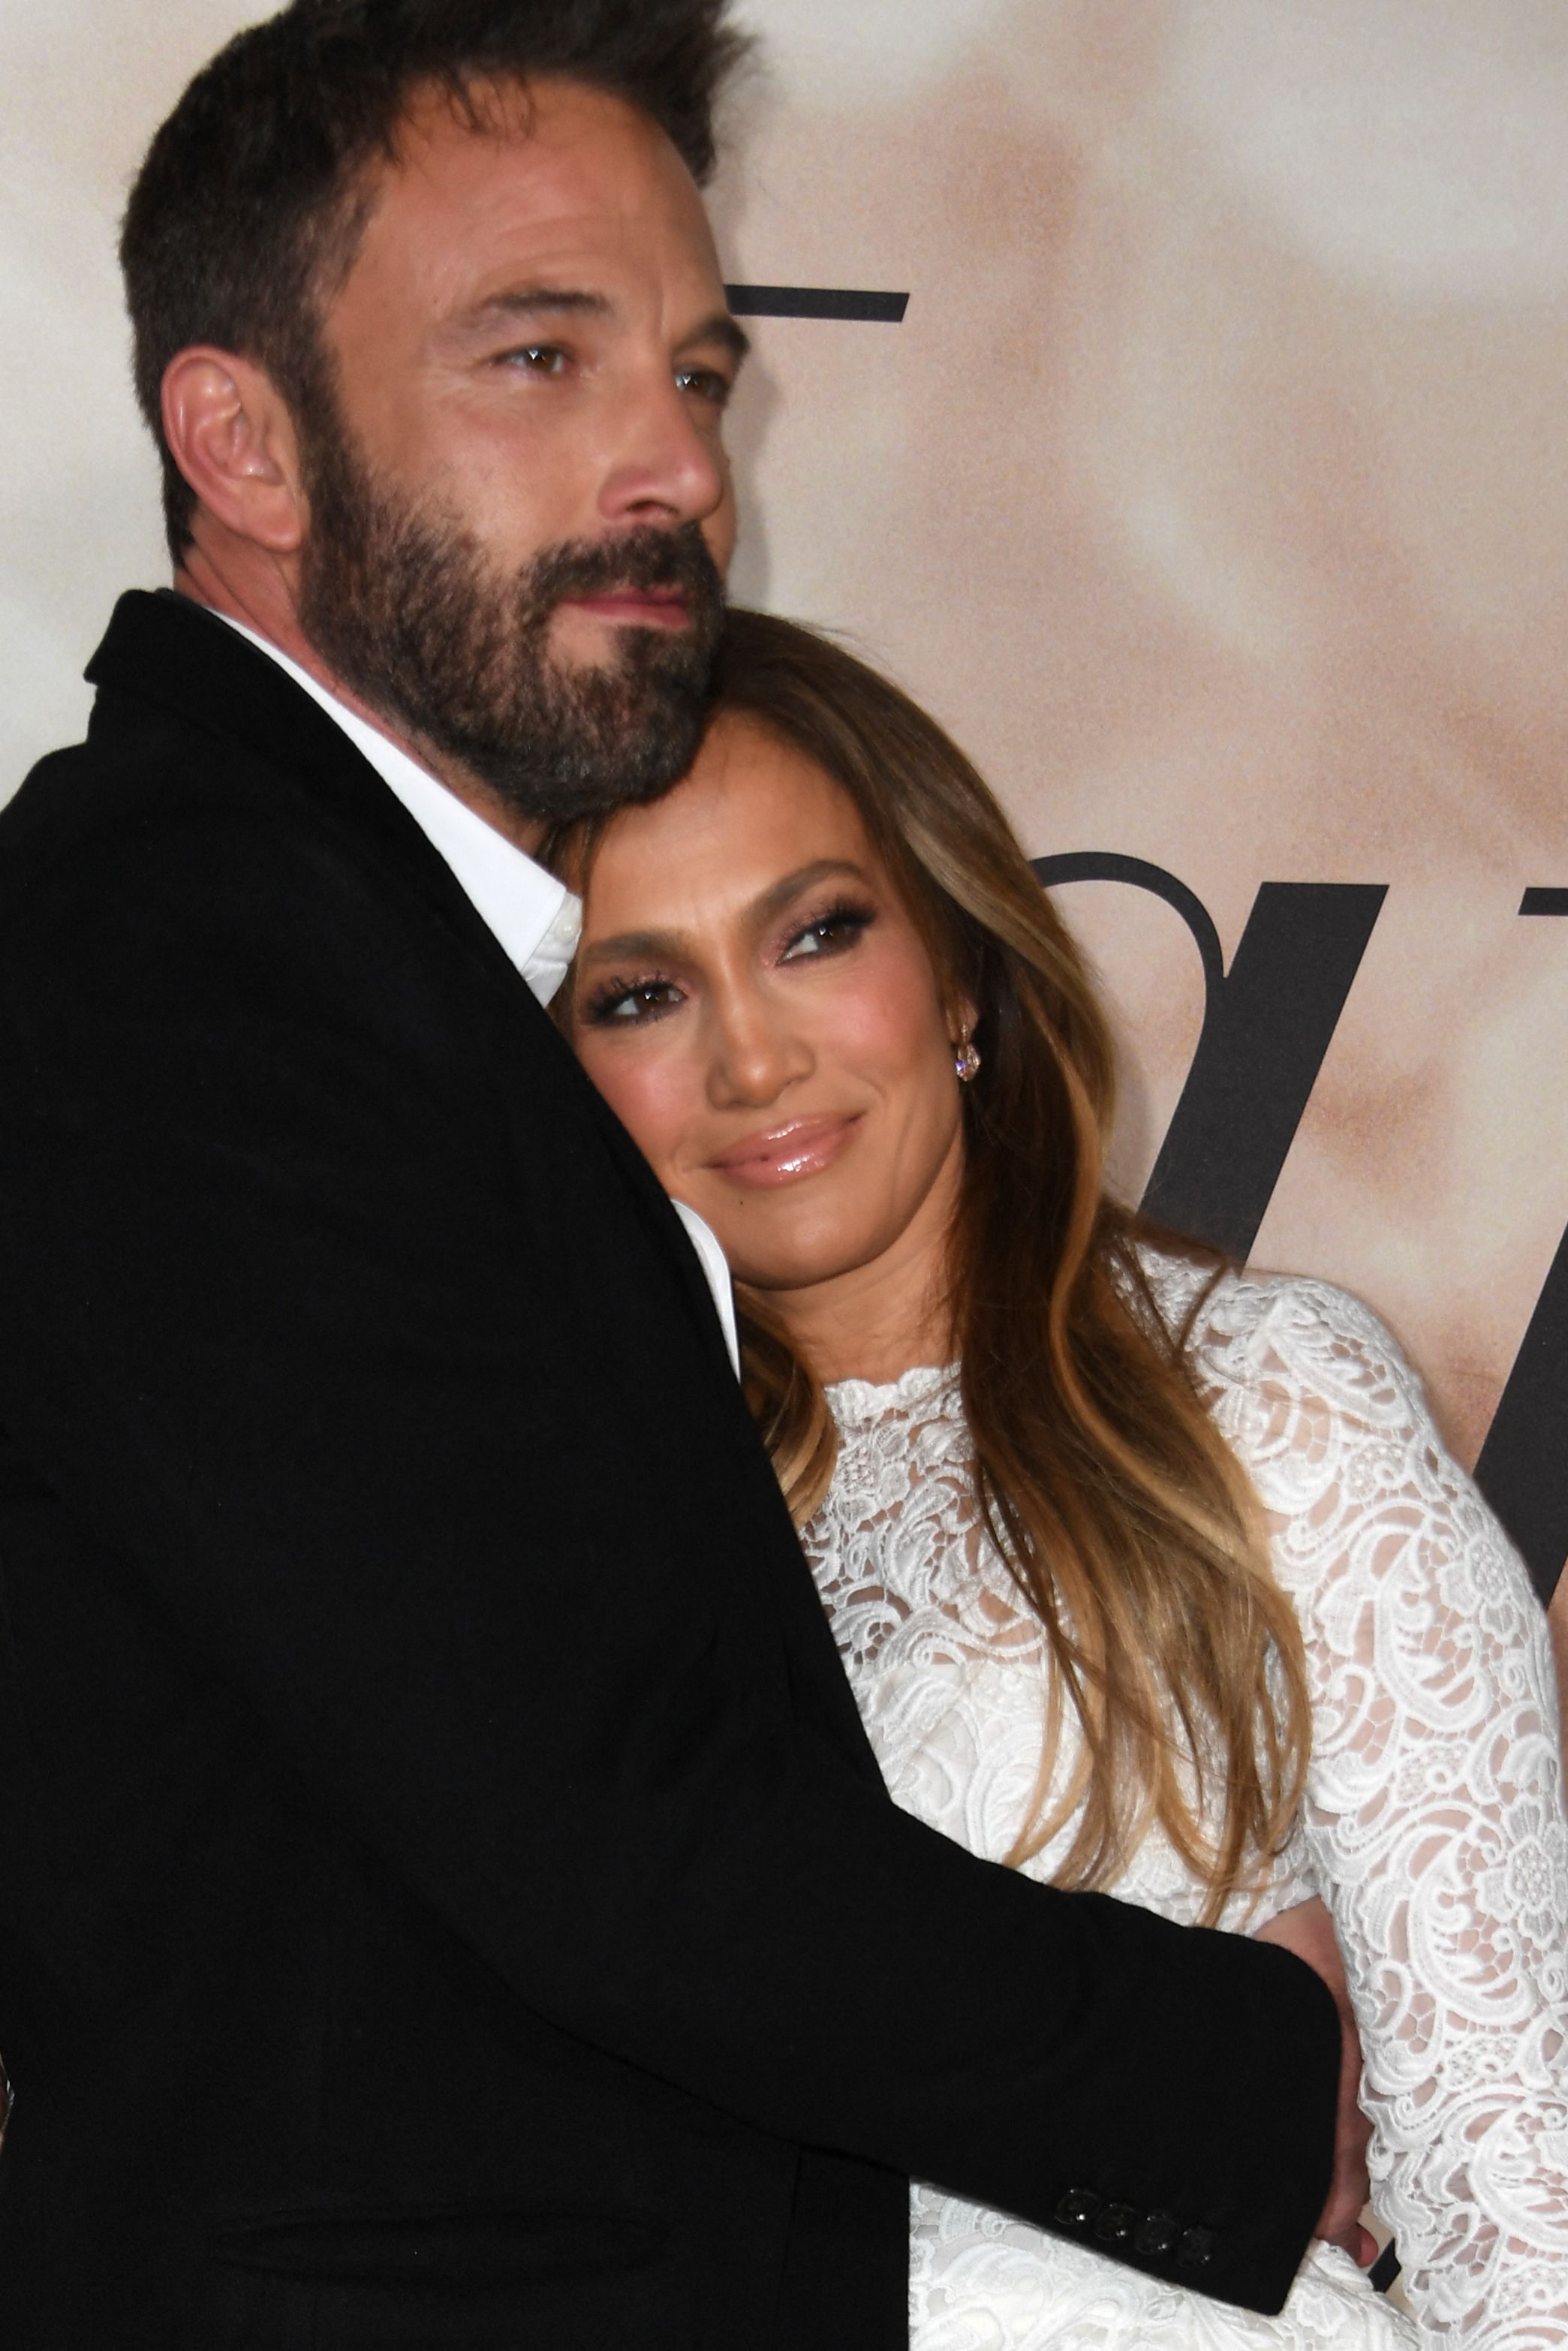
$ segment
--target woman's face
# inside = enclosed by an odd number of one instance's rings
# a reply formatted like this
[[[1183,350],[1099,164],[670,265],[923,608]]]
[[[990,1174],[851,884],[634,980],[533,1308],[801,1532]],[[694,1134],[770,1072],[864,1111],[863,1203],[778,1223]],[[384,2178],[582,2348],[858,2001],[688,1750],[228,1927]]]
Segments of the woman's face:
[[[722,719],[710,733],[689,776],[659,803],[620,813],[607,831],[591,876],[575,987],[572,1040],[588,1071],[643,1150],[668,1192],[696,1208],[717,1234],[738,1280],[784,1294],[878,1274],[904,1290],[929,1285],[942,1249],[961,1170],[962,1128],[950,1018],[928,954],[849,796],[816,765],[746,720]]]

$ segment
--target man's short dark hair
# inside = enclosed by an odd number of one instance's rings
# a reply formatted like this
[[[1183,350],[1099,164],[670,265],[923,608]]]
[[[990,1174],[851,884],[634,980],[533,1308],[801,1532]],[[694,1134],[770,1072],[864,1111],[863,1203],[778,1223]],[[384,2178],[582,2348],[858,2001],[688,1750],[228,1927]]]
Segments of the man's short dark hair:
[[[237,35],[195,78],[154,139],[131,195],[120,249],[133,332],[137,396],[163,455],[165,525],[176,561],[188,544],[195,498],[162,442],[162,377],[181,349],[208,343],[254,360],[302,413],[320,414],[324,362],[319,326],[322,305],[350,268],[366,220],[364,171],[379,154],[391,158],[411,100],[425,88],[445,89],[458,109],[469,108],[476,86],[554,76],[579,81],[634,104],[666,132],[700,184],[715,166],[713,111],[719,87],[747,43],[727,22],[730,0],[296,0],[278,15]]]

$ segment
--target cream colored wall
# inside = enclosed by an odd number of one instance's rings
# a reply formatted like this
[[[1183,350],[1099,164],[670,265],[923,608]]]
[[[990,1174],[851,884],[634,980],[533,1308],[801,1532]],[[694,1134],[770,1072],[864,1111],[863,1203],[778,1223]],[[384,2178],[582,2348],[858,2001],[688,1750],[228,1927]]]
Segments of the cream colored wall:
[[[1429,1374],[1449,1433],[1474,1457],[1568,1212],[1568,925],[1516,918],[1523,886],[1568,883],[1568,18],[1549,0],[742,0],[768,47],[732,110],[737,159],[715,194],[729,274],[753,281],[907,288],[902,328],[763,320],[734,430],[748,517],[737,581],[743,596],[852,629],[947,719],[996,779],[1031,850],[1120,849],[1172,868],[1207,901],[1230,949],[1261,879],[1387,882],[1391,892],[1256,1251],[1352,1282],[1388,1314]],[[249,13],[226,0],[0,0],[5,172],[0,180],[0,793],[86,713],[78,672],[119,587],[162,578],[153,467],[131,404],[111,246],[126,182],[148,132],[193,68]],[[1200,1017],[1197,960],[1174,915],[1124,888],[1093,884],[1070,902],[1122,1014],[1130,1070],[1118,1170],[1137,1188],[1179,1090]]]

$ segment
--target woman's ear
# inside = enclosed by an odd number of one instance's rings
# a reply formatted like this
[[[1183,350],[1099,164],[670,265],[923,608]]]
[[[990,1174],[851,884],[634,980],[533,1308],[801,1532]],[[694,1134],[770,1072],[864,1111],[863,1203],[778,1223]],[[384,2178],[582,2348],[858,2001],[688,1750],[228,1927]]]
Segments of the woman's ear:
[[[960,1086],[968,1085],[981,1068],[982,1055],[972,1040],[977,1021],[977,1011],[971,998],[962,996],[948,1009],[948,1029],[954,1055],[954,1069]]]
[[[193,347],[178,353],[164,374],[162,401],[163,431],[170,452],[201,503],[225,529],[276,556],[297,553],[306,535],[308,511],[302,489],[298,439],[288,408],[266,371],[246,360],[211,347]]]
[[[956,1052],[972,1039],[978,1023],[978,1011],[977,1004],[969,995],[963,993],[950,1000],[946,1014],[948,1034]]]

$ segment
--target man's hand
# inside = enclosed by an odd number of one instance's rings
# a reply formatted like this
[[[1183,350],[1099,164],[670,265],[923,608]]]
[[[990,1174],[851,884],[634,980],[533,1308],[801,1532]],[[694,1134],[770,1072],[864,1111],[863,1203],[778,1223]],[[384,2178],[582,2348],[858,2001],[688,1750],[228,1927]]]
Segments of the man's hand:
[[[1334,2168],[1329,2199],[1313,2232],[1317,2237],[1346,2250],[1360,2267],[1367,2267],[1376,2259],[1377,2244],[1359,2219],[1371,2193],[1366,2158],[1372,2127],[1358,2104],[1362,2049],[1349,2000],[1343,1966],[1328,1910],[1316,1896],[1283,1912],[1257,1930],[1254,1938],[1276,1943],[1292,1951],[1318,1973],[1333,1995],[1341,2017],[1342,2059]]]

